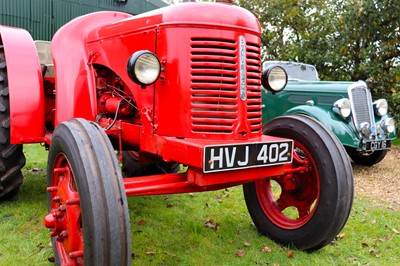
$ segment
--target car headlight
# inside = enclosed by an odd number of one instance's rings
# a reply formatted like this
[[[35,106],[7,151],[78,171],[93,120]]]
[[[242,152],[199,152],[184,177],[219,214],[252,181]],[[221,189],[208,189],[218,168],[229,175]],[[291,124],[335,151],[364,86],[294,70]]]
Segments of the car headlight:
[[[368,122],[364,122],[360,124],[360,129],[361,133],[365,136],[369,136],[371,132],[371,128],[369,123]]]
[[[144,86],[149,85],[155,82],[160,75],[161,67],[159,60],[155,54],[147,50],[136,51],[128,60],[127,65],[127,70],[128,74],[132,81],[140,85]]]
[[[287,84],[288,78],[286,71],[280,66],[275,65],[271,65],[262,71],[262,75],[261,80],[263,87],[272,92],[272,93],[276,93],[283,90]]]
[[[386,100],[384,99],[378,99],[380,100],[376,100],[373,104],[375,113],[380,116],[383,116],[387,114],[388,110],[388,104]]]
[[[344,118],[346,118],[350,116],[351,112],[351,105],[350,100],[346,98],[344,98],[337,100],[333,105],[333,111]]]
[[[395,120],[392,118],[388,118],[383,121],[382,120],[382,125],[381,125],[385,132],[388,133],[393,133],[395,130]]]

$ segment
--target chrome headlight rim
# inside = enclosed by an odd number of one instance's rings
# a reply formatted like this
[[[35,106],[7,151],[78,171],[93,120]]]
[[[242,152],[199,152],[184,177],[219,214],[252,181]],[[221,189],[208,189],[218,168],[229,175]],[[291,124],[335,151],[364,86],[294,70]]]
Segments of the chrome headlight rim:
[[[281,91],[286,87],[288,80],[288,76],[286,70],[282,67],[278,65],[270,65],[262,71],[261,81],[264,88],[271,92],[275,94],[276,93]]]
[[[341,116],[342,118],[347,119],[351,114],[351,103],[349,99],[347,98],[343,98],[338,100],[333,104],[333,108],[334,112]]]
[[[395,132],[395,120],[392,118],[387,118],[382,121],[381,126],[385,133],[390,134]]]
[[[386,99],[381,99],[374,101],[373,105],[374,109],[376,115],[381,116],[385,116],[388,112],[388,103]]]
[[[156,55],[150,51],[146,50],[141,50],[132,54],[128,60],[127,65],[127,71],[129,76],[131,80],[138,84],[142,86],[147,86],[153,84],[158,78],[160,74],[161,70],[161,66],[160,61]]]

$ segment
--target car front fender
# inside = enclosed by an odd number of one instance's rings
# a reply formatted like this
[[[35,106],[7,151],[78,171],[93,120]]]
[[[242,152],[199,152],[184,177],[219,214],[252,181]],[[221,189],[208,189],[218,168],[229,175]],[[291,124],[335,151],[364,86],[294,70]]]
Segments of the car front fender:
[[[313,118],[323,124],[335,134],[344,146],[347,146],[355,148],[359,148],[360,140],[356,131],[352,124],[351,120],[344,119],[335,114],[330,108],[324,108],[317,106],[305,105],[301,105],[290,109],[284,114],[299,114],[307,116]]]

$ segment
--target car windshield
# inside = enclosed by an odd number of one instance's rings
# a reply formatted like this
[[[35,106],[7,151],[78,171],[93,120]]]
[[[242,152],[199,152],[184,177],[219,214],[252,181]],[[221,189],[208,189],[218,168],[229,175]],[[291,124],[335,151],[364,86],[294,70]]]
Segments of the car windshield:
[[[318,81],[320,80],[316,69],[315,66],[307,64],[295,62],[277,61],[267,61],[263,63],[263,68],[265,68],[270,65],[278,65],[284,68],[286,71],[288,75],[288,79],[294,81]]]

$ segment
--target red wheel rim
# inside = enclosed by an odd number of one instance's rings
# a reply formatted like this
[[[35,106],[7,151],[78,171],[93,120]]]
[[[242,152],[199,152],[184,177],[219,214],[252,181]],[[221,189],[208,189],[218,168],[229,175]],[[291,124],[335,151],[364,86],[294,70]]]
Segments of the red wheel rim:
[[[311,218],[315,212],[320,194],[320,186],[319,177],[315,162],[306,148],[295,140],[294,145],[293,163],[285,166],[286,174],[268,179],[257,181],[255,187],[259,203],[263,211],[270,221],[281,228],[291,230],[299,228],[306,224]],[[280,191],[273,190],[273,183],[279,183]],[[287,213],[290,208],[291,212]]]
[[[60,153],[56,157],[53,169],[52,182],[52,186],[47,189],[50,194],[51,202],[51,210],[45,218],[45,226],[52,229],[50,235],[55,238],[56,247],[61,265],[83,265],[83,235],[81,211],[79,200],[79,196],[73,172],[69,162],[64,154]]]

